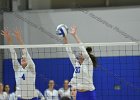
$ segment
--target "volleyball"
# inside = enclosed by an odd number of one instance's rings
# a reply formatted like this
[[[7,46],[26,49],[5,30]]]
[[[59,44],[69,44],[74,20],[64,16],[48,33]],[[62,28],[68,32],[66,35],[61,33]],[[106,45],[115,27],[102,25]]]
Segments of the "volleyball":
[[[59,37],[63,37],[67,35],[68,33],[68,29],[67,25],[63,24],[59,24],[61,25],[58,25],[56,29],[56,33]]]

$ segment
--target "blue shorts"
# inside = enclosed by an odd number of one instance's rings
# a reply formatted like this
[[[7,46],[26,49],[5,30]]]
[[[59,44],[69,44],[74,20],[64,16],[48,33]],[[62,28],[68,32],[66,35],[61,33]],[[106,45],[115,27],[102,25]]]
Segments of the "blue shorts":
[[[77,90],[76,100],[96,100],[96,94],[95,90],[93,91],[79,92]]]
[[[40,100],[36,97],[31,99],[27,99],[19,98],[19,96],[17,100]]]

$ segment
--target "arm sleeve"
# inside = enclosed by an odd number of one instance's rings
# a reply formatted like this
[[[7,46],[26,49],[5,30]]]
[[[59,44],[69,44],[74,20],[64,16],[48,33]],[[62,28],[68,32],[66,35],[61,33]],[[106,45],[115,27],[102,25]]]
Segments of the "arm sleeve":
[[[76,64],[76,60],[77,60],[75,55],[72,51],[71,47],[66,47],[66,50],[70,59],[71,62],[74,66]]]
[[[89,55],[84,46],[79,46],[79,48],[82,54],[86,61],[87,59],[89,63],[92,63],[91,59]],[[81,42],[81,44],[82,44],[82,43]]]
[[[20,66],[19,61],[18,63],[16,51],[12,48],[10,49],[11,55],[13,66],[14,71],[17,71]]]
[[[29,68],[31,72],[35,73],[35,65],[27,49],[22,49],[23,54],[26,58],[27,59],[28,67]]]

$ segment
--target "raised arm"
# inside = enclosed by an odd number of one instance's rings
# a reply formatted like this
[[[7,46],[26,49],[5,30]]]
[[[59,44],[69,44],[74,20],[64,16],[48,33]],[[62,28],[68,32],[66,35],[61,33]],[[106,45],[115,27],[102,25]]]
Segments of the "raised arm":
[[[75,65],[76,59],[76,57],[71,48],[72,47],[66,47],[66,51],[67,51],[69,57],[72,64]],[[64,44],[68,44],[68,41],[66,36],[64,36],[63,39]]]
[[[20,66],[19,61],[18,63],[16,51],[12,48],[10,48],[11,55],[13,66],[14,71],[17,71]],[[3,35],[6,40],[7,44],[10,45],[13,43],[12,40],[12,38],[9,33],[8,29],[5,29],[0,32],[2,32],[1,35]]]
[[[4,30],[1,30],[1,35],[3,35],[6,40],[7,44],[10,45],[13,43],[12,40],[12,38],[9,33],[9,30],[5,28]]]
[[[28,54],[28,50],[25,48],[24,47],[24,46],[23,47],[22,52],[24,57],[27,59],[27,64],[29,69],[33,72],[35,72],[35,65],[29,53]],[[21,33],[19,29],[16,29],[14,32],[16,39],[18,43],[18,44],[22,45],[24,45],[24,43],[22,37],[21,38]]]
[[[16,51],[12,48],[10,48],[11,55],[13,66],[14,71],[18,71],[18,70],[20,67],[21,66],[18,61]]]
[[[77,34],[77,27],[76,26],[72,26],[71,28],[71,32],[70,32],[72,36],[73,36],[77,43],[82,44],[81,40],[80,39]],[[82,54],[84,57],[85,58],[89,58],[89,56],[87,52],[85,47],[83,46],[79,46],[79,50],[80,49]]]

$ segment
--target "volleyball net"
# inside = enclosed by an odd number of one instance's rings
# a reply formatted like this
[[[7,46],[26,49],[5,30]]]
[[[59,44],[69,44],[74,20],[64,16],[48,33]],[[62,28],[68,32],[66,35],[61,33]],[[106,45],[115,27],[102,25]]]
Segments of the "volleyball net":
[[[54,44],[32,45],[10,45],[12,46],[6,45],[0,46],[1,64],[2,62],[3,69],[3,73],[2,70],[3,76],[3,83],[5,84],[9,84],[11,88],[10,92],[14,92],[14,88],[16,84],[15,80],[16,80],[12,62],[11,57],[11,53],[9,49],[15,49],[17,54],[17,57],[19,61],[19,64],[22,56],[22,47],[27,48],[28,51],[35,64],[36,77],[35,84],[30,83],[32,84],[30,85],[35,85],[38,90],[42,92],[43,96],[44,95],[44,91],[48,88],[48,84],[49,80],[54,80],[55,84],[54,89],[58,90],[63,87],[63,84],[64,80],[69,80],[70,82],[73,77],[74,69],[74,68],[69,58],[68,53],[66,50],[67,47],[72,48],[72,50],[75,55],[80,53],[83,52],[79,50],[79,47],[84,46],[85,48],[87,47],[91,47],[92,49],[92,54],[96,57],[97,61],[97,67],[94,71],[93,76],[93,82],[95,86],[96,90],[97,99],[100,100],[107,100],[111,98],[113,99],[126,100],[139,100],[140,96],[140,43],[130,42],[118,42],[114,43],[94,43],[72,44]],[[28,95],[26,91],[22,94],[21,92],[21,98],[24,93]],[[26,90],[33,91],[35,90],[33,89],[29,89],[29,88]],[[20,90],[24,92],[24,89]],[[83,81],[84,85],[86,82]],[[21,85],[20,83],[17,85]],[[89,85],[88,83],[87,86]]]

